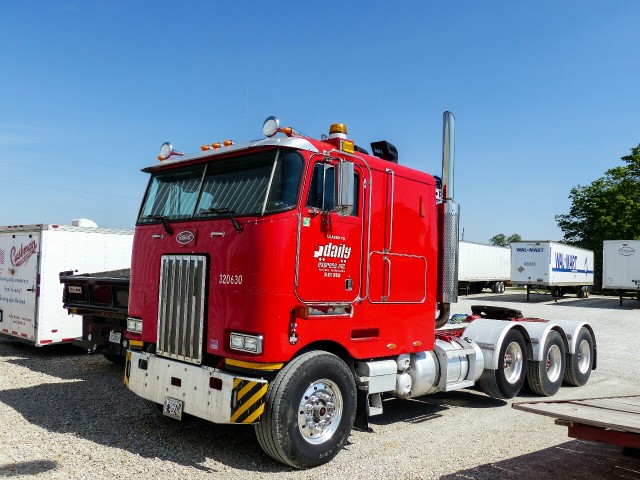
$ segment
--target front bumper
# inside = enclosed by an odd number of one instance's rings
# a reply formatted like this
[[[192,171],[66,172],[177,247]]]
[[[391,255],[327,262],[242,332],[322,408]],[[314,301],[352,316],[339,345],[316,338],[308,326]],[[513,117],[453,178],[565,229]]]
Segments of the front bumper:
[[[268,385],[266,380],[233,375],[211,367],[192,365],[144,352],[128,351],[125,372],[125,385],[132,391],[143,398],[162,405],[167,397],[183,401],[183,412],[216,423],[257,423],[265,409],[264,403]]]

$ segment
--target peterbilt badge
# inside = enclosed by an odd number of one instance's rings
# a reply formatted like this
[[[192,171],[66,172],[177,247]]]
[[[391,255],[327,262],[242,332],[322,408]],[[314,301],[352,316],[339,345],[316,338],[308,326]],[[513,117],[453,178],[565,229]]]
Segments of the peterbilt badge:
[[[193,232],[189,231],[183,231],[178,234],[177,233],[176,239],[178,243],[185,245],[191,243],[195,238]]]

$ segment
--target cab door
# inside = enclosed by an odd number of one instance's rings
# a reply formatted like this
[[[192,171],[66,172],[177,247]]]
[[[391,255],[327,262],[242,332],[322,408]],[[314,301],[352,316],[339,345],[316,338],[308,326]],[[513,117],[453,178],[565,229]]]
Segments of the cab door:
[[[363,206],[363,188],[367,179],[367,170],[355,164],[353,208],[337,210],[334,204],[334,194],[336,186],[336,166],[340,159],[334,158],[328,161],[320,157],[310,167],[311,174],[307,181],[306,199],[300,211],[298,226],[298,238],[296,272],[296,294],[301,301],[313,303],[349,303],[359,298],[362,280],[362,252],[364,237]]]

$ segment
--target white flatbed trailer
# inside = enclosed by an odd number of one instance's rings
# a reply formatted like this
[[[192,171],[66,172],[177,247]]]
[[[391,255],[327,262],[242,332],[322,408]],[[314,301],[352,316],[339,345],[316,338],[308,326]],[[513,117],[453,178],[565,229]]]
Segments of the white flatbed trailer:
[[[568,437],[620,446],[624,448],[626,453],[637,454],[640,450],[640,396],[622,396],[587,399],[526,402],[513,404],[513,408],[528,412],[551,417],[556,419],[556,424],[568,427]]]

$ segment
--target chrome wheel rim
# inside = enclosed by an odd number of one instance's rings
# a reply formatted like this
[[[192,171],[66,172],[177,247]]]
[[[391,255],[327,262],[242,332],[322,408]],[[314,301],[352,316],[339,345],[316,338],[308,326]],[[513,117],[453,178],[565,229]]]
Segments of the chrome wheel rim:
[[[335,382],[327,379],[321,379],[311,384],[305,391],[300,401],[298,411],[298,429],[304,439],[311,444],[321,444],[332,438],[340,423],[343,412],[343,399],[339,388]]]
[[[562,361],[562,353],[558,345],[552,345],[550,349],[548,350],[546,360],[546,364],[547,376],[550,382],[555,383],[559,379],[561,371]]]
[[[591,362],[591,349],[588,340],[582,340],[579,345],[577,353],[578,353],[578,369],[581,373],[585,373],[589,370]]]
[[[506,347],[504,358],[504,374],[507,381],[511,384],[515,384],[520,379],[523,367],[523,354],[521,346],[518,342],[512,342]]]

